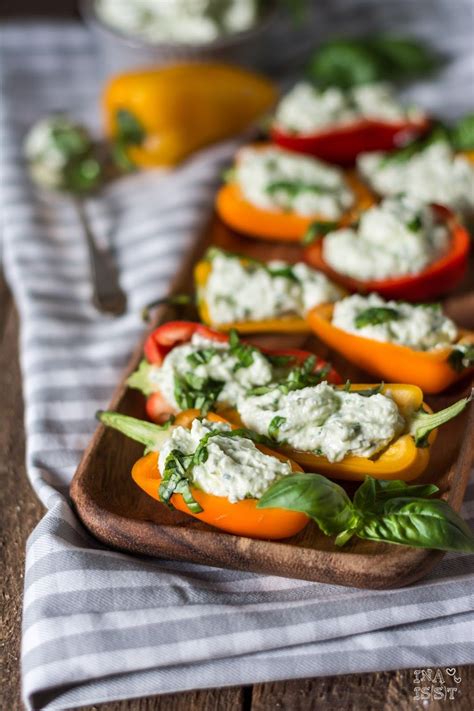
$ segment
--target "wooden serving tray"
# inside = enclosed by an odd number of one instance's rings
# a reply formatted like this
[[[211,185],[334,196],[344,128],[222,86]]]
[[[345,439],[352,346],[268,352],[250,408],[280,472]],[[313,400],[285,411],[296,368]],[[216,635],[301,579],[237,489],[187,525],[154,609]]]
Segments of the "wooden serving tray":
[[[352,539],[343,549],[338,548],[312,522],[297,536],[282,542],[257,540],[226,534],[180,512],[171,511],[148,496],[133,483],[130,474],[132,464],[143,454],[143,447],[120,434],[100,425],[82,459],[71,485],[71,498],[84,525],[102,542],[116,549],[153,556],[191,561],[197,563],[362,588],[381,589],[405,586],[425,576],[444,555],[440,552]],[[460,509],[474,457],[474,407],[441,429],[433,448],[429,469],[420,480],[434,482],[440,487],[442,495],[456,511]],[[264,259],[279,258],[295,261],[301,258],[300,246],[264,243],[236,236],[214,218],[205,234],[201,236],[174,283],[172,293],[192,292],[192,268],[209,243]],[[290,336],[262,335],[247,339],[259,345],[286,347],[304,347],[330,359],[343,376],[355,382],[374,382],[372,378],[328,350],[313,336]],[[140,343],[110,404],[111,409],[137,417],[145,417],[144,398],[139,392],[126,387],[125,379],[136,367],[142,356],[142,343]],[[474,328],[474,293],[471,267],[470,275],[460,289],[444,304],[447,310],[463,327]],[[431,397],[427,400],[436,410],[469,392],[469,383],[463,382],[442,396]],[[196,314],[166,307],[158,313],[154,326],[175,318],[197,319]],[[350,484],[346,487],[352,495],[355,486]]]

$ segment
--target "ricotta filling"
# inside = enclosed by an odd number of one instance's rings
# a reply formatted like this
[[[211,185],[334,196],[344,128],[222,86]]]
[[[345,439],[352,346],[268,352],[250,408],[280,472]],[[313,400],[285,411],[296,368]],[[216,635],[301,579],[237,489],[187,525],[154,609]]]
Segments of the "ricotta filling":
[[[335,305],[332,320],[334,326],[348,332],[374,340],[393,343],[422,351],[426,351],[449,346],[458,340],[458,330],[453,321],[444,315],[439,304],[416,305],[393,301],[386,301],[375,293],[368,296],[354,295],[343,299]]]
[[[276,147],[271,146],[263,148],[247,147],[239,151],[235,172],[235,179],[246,200],[261,209],[290,212],[309,217],[319,215],[336,220],[354,204],[354,195],[346,183],[342,171],[311,157],[296,154]]]
[[[436,223],[436,215],[431,206],[414,197],[397,196],[385,199],[381,204],[368,209],[361,217],[357,228],[343,229],[327,234],[323,242],[323,257],[332,268],[341,273],[362,280],[379,280],[410,274],[417,274],[443,255],[449,246],[450,234],[447,226]]]
[[[199,290],[199,298],[206,302],[211,321],[215,324],[225,324],[243,321],[259,321],[293,315],[303,317],[309,309],[319,304],[336,301],[342,294],[341,290],[322,273],[309,267],[303,263],[292,265],[282,261],[273,260],[265,264],[255,261],[243,262],[238,256],[217,251],[210,258],[212,269],[204,287]]]
[[[194,485],[209,494],[227,498],[232,504],[247,498],[259,499],[273,482],[292,473],[290,464],[260,451],[252,441],[243,437],[228,437],[224,435],[216,434],[209,438],[206,445],[207,455],[205,461],[194,465],[191,474]],[[228,424],[195,419],[190,429],[179,426],[172,429],[171,434],[160,452],[158,463],[159,470],[163,473],[169,455],[175,450],[186,455],[192,455],[204,437],[210,433],[219,432],[225,433],[231,430]]]
[[[96,0],[95,9],[98,16],[105,24],[127,35],[137,36],[150,43],[171,42],[181,42],[199,45],[215,40],[223,36],[248,30],[254,26],[258,19],[258,0]]]
[[[237,356],[232,354],[229,344],[217,342],[194,334],[190,342],[173,348],[166,356],[161,366],[151,367],[148,377],[155,391],[160,391],[168,403],[178,411],[194,405],[181,401],[186,391],[199,392],[211,388],[217,393],[216,402],[235,405],[238,399],[247,389],[268,384],[272,379],[272,365],[258,349],[252,349],[252,362],[246,367],[241,364]]]
[[[336,87],[319,89],[306,82],[300,82],[281,100],[276,110],[275,121],[278,127],[289,133],[308,135],[334,127],[340,127],[363,119],[390,122],[397,122],[409,120],[419,121],[426,117],[421,110],[413,108],[405,108],[399,104],[390,85],[385,83],[367,84],[344,91]]]
[[[373,394],[365,397],[357,393],[334,388],[325,381],[318,385],[288,392],[275,388],[263,394],[244,397],[239,400],[238,411],[245,426],[262,435],[271,435],[278,444],[285,444],[297,450],[312,452],[333,462],[340,461],[350,455],[370,457],[384,449],[406,426],[394,400],[387,394]]]
[[[422,201],[438,203],[468,215],[474,211],[474,166],[464,155],[456,155],[445,141],[437,141],[405,161],[397,162],[396,158],[388,159],[388,154],[377,152],[360,155],[357,162],[360,173],[375,191],[381,195],[392,195],[403,192]]]

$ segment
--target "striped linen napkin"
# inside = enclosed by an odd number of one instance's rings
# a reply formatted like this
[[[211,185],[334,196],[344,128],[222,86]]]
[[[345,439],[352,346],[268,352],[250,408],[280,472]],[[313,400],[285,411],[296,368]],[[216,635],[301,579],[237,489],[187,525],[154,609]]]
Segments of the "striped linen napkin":
[[[93,125],[97,118],[90,115],[97,99],[97,59],[88,34],[77,25],[9,25],[2,30],[1,76],[5,99],[1,104],[0,203],[3,211],[2,262],[21,315],[21,363],[25,386],[28,474],[36,493],[49,510],[29,539],[26,564],[22,659],[24,700],[28,708],[55,709],[173,691],[301,677],[409,667],[450,666],[474,662],[473,607],[474,559],[450,554],[426,580],[406,590],[372,592],[109,552],[89,535],[71,511],[67,486],[96,425],[92,413],[105,405],[143,328],[138,315],[143,304],[166,293],[168,282],[188,246],[207,218],[220,172],[236,145],[227,143],[200,154],[172,173],[157,172],[126,177],[86,204],[95,233],[112,248],[129,301],[129,313],[116,320],[99,315],[91,308],[87,256],[79,225],[67,200],[52,197],[33,188],[25,174],[20,145],[27,127],[41,115],[62,108]],[[453,60],[436,83],[419,84],[423,104],[455,117],[467,110],[473,67],[467,14],[473,3],[457,0],[455,13],[449,1],[421,0],[415,6],[428,12],[417,33],[438,42]],[[384,4],[392,29],[415,28],[411,1]],[[332,3],[327,23],[341,28],[341,17],[361,30],[361,19],[347,0]],[[474,484],[470,484],[463,516],[474,519]],[[368,10],[378,3],[358,2]]]

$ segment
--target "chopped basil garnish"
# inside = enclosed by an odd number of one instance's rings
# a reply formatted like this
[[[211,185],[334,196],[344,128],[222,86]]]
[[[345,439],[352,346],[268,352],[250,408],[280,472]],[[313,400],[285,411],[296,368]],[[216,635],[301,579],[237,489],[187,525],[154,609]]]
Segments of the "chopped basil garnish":
[[[211,347],[207,348],[200,349],[186,356],[186,359],[191,365],[196,367],[203,364],[208,364],[217,353],[217,349]]]
[[[359,329],[371,325],[380,325],[391,321],[400,319],[400,313],[395,309],[388,307],[369,307],[358,314],[354,320],[355,326]]]
[[[301,241],[303,245],[307,246],[313,243],[321,238],[338,227],[338,223],[334,221],[324,221],[326,222],[315,221],[308,227]]]
[[[254,361],[254,355],[257,349],[250,345],[242,343],[236,330],[232,329],[229,335],[229,353],[238,360],[234,368],[234,372],[241,368],[246,368],[251,366]]]
[[[224,386],[224,382],[209,378],[197,377],[194,373],[190,372],[183,375],[174,374],[174,395],[179,408],[183,410],[196,408],[200,410],[203,415],[207,414],[213,406],[218,398],[221,391]]]
[[[310,355],[302,364],[290,369],[285,378],[267,386],[262,386],[250,389],[247,393],[250,396],[257,395],[262,395],[277,389],[285,395],[292,391],[298,390],[318,384],[326,378],[331,368],[331,364],[327,364],[315,372],[314,369],[316,362],[316,356]]]
[[[326,185],[305,183],[300,180],[278,180],[270,183],[266,186],[266,190],[271,196],[278,192],[286,192],[290,198],[294,198],[305,192],[310,192],[320,194],[333,194],[337,192],[336,188]]]
[[[286,422],[286,418],[281,416],[276,415],[271,421],[268,427],[268,433],[269,437],[273,440],[277,440],[278,438],[279,431],[282,425]]]
[[[408,229],[413,232],[419,232],[424,224],[420,215],[417,215],[411,219],[406,225],[407,229]]]
[[[365,388],[361,390],[356,390],[351,388],[351,380],[346,380],[343,390],[346,392],[349,392],[357,394],[363,397],[369,397],[378,394],[382,392],[384,386],[383,382],[371,388]]]

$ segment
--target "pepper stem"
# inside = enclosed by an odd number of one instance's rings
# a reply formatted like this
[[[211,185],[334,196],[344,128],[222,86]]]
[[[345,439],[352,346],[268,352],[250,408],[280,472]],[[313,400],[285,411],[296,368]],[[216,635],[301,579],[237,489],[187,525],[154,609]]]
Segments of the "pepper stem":
[[[145,453],[153,451],[159,451],[169,437],[169,432],[171,421],[166,422],[164,425],[158,425],[112,411],[99,411],[96,414],[96,418],[105,425],[115,429],[131,439],[141,443],[146,447]]]
[[[449,406],[435,413],[427,413],[420,409],[412,419],[410,425],[410,433],[414,438],[416,447],[424,447],[428,446],[428,438],[431,432],[435,429],[451,420],[461,413],[473,399],[474,388],[468,397],[463,398]]]
[[[150,318],[150,311],[155,308],[162,305],[186,305],[194,302],[194,297],[190,295],[186,294],[178,294],[167,297],[163,297],[148,304],[143,308],[141,313],[142,319],[146,324]]]

